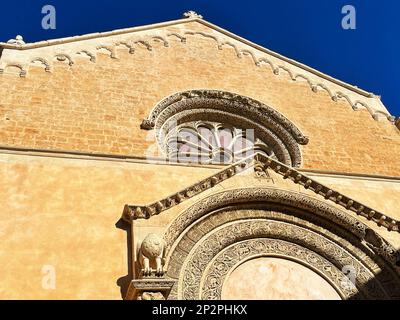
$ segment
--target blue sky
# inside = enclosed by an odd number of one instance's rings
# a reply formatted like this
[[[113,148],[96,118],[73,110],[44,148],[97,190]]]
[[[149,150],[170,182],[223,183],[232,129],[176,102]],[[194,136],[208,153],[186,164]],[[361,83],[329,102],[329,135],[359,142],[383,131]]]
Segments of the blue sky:
[[[4,0],[2,4],[0,24],[0,41],[5,41],[20,33],[28,42],[116,29],[178,19],[184,11],[194,10],[203,15],[205,19],[243,37],[263,46],[306,64],[323,72],[354,85],[382,96],[382,100],[393,115],[400,116],[400,0],[390,0],[267,0],[231,1],[223,0],[148,0],[144,1],[116,0],[110,1],[68,0]],[[340,26],[343,15],[340,11],[344,5],[353,5],[356,9],[356,30],[345,30]],[[45,30],[41,28],[42,7],[49,4],[56,8],[56,30]]]

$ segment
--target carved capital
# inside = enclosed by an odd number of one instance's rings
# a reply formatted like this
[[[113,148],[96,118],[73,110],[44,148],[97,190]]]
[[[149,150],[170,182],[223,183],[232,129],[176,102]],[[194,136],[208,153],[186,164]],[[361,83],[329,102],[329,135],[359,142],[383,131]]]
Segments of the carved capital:
[[[137,279],[131,281],[126,295],[125,300],[166,300],[168,297],[170,292],[176,281],[168,279]]]
[[[144,119],[141,124],[140,128],[144,130],[152,130],[154,127],[154,122],[150,120],[146,119]]]

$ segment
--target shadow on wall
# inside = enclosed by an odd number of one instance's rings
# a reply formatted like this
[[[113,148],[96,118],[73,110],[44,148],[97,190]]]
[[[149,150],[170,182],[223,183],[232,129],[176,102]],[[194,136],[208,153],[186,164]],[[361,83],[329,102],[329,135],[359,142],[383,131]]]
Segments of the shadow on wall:
[[[399,249],[396,253],[396,264],[399,268],[400,266],[400,251]]]
[[[390,283],[390,279],[388,279],[387,274],[386,272],[381,272],[377,274],[376,273],[375,277],[362,287],[357,289],[359,289],[359,293],[351,297],[350,300],[366,300],[365,295],[363,295],[363,292],[367,292],[370,291],[374,292],[377,286],[377,282],[380,283],[386,283],[386,284]],[[389,300],[400,300],[399,288],[397,288],[397,290],[394,288],[396,293],[392,296],[387,298]],[[400,268],[400,251],[399,249],[396,253],[396,266]],[[396,272],[396,270],[391,269],[393,270],[384,270],[382,271]],[[381,265],[379,266],[382,268],[386,268],[385,266]],[[376,298],[380,300],[382,298]]]
[[[124,276],[119,278],[116,283],[120,288],[121,298],[125,299],[126,294],[131,280],[133,279],[132,268],[132,249],[131,244],[132,239],[131,228],[130,224],[125,221],[121,219],[115,224],[116,228],[117,228],[125,231],[127,235],[126,240],[127,238],[127,275]]]

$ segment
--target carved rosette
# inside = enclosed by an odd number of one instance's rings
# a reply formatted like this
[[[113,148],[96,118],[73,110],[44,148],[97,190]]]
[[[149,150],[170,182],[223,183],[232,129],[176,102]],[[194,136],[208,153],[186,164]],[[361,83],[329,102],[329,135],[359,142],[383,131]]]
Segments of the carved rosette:
[[[177,126],[195,121],[218,122],[222,119],[226,125],[245,130],[253,130],[255,137],[271,148],[277,159],[283,163],[295,167],[301,167],[302,159],[299,145],[308,143],[308,138],[289,120],[277,111],[269,106],[253,99],[230,92],[214,90],[192,90],[175,94],[161,101],[152,111],[148,118],[144,120],[141,126],[144,129],[155,129],[158,142],[164,153],[168,156],[168,140],[166,139]]]

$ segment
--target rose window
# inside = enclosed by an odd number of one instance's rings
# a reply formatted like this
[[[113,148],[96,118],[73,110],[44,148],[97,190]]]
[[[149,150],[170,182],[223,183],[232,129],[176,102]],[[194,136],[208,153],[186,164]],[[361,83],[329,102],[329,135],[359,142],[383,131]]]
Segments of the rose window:
[[[274,157],[274,152],[265,143],[253,136],[255,131],[250,129],[246,130],[223,124],[214,122],[193,122],[181,125],[167,135],[167,151],[169,158],[179,162],[184,162],[208,164],[219,164],[232,163],[253,155],[256,151]]]

